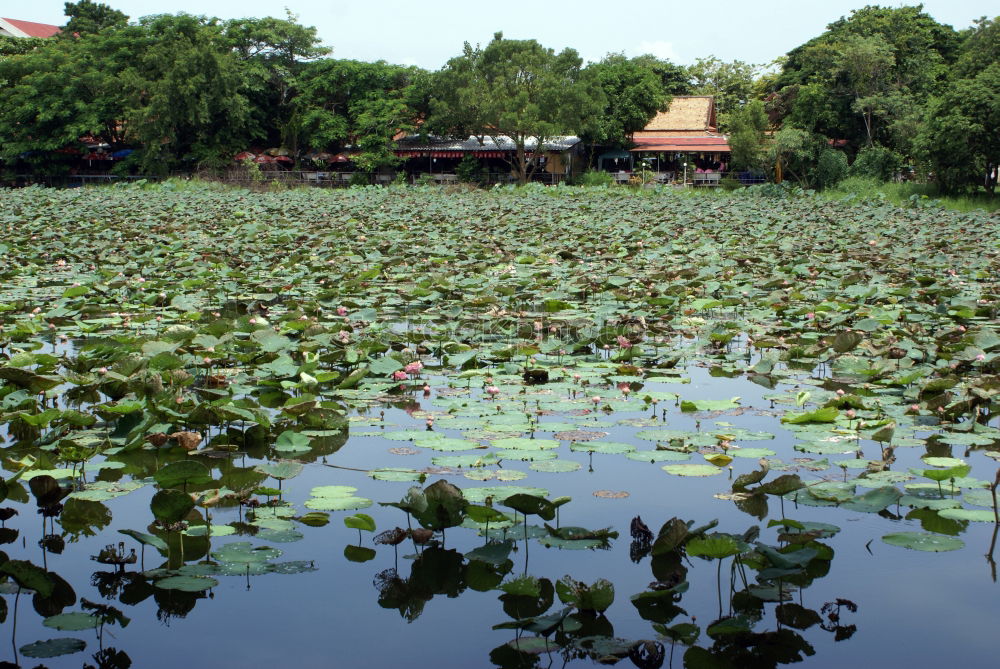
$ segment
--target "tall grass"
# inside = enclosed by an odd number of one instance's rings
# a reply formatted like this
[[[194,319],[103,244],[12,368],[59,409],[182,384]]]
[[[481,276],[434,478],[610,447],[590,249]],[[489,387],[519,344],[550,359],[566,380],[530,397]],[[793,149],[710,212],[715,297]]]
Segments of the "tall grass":
[[[861,177],[850,177],[841,181],[834,187],[821,191],[820,196],[831,199],[884,200],[903,207],[937,204],[943,207],[965,212],[975,210],[1000,211],[1000,197],[983,194],[967,196],[941,196],[934,185],[905,182],[901,183],[883,183],[871,178]]]

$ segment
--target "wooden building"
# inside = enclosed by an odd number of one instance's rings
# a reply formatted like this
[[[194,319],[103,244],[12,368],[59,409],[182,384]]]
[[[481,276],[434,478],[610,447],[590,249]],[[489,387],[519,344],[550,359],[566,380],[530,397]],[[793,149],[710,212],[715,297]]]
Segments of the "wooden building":
[[[689,175],[709,173],[715,174],[724,172],[729,159],[730,149],[726,137],[718,132],[714,96],[675,96],[667,110],[657,114],[644,129],[633,133],[635,147],[630,150],[637,160],[645,160],[657,173],[679,173],[686,162]]]

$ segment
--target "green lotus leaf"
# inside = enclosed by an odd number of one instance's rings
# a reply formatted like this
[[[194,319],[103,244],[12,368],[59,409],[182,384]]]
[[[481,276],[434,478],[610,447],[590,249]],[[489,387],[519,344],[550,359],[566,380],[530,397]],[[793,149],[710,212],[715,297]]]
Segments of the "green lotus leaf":
[[[100,624],[100,619],[96,616],[90,614],[79,612],[70,612],[47,617],[43,622],[44,625],[61,631],[78,631],[95,628]]]
[[[918,532],[900,532],[884,535],[881,540],[888,544],[921,551],[934,552],[943,552],[961,549],[966,544],[958,538]]]
[[[713,465],[708,464],[704,465],[696,464],[676,464],[674,465],[664,465],[662,469],[672,475],[688,477],[704,477],[716,475],[722,472],[723,470]]]
[[[35,658],[49,658],[78,652],[86,649],[86,643],[82,640],[70,638],[57,638],[44,641],[39,641],[23,646],[19,649],[20,653],[26,657]]]

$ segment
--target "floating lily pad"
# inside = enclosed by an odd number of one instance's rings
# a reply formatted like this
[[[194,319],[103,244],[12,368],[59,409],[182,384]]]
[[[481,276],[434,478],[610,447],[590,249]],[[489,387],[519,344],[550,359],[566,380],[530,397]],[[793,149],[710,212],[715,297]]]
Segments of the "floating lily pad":
[[[674,465],[665,465],[661,468],[668,473],[673,475],[689,477],[704,477],[716,475],[722,472],[723,470],[713,465],[689,464],[678,464]]]
[[[382,468],[370,471],[369,474],[373,479],[388,481],[412,481],[423,482],[426,478],[426,474],[415,470],[409,469]]]
[[[26,657],[35,658],[50,658],[82,651],[86,648],[86,643],[82,640],[70,638],[57,638],[44,641],[39,641],[23,646],[19,649],[21,654]]]
[[[635,446],[631,444],[621,442],[593,441],[592,442],[574,443],[570,445],[570,451],[607,454],[624,454],[632,452],[636,450]]]
[[[963,541],[957,538],[928,533],[914,532],[902,532],[884,535],[881,540],[888,544],[916,550],[931,552],[943,552],[961,549],[965,545]]]
[[[530,465],[530,469],[541,472],[556,473],[560,473],[576,471],[583,466],[578,462],[559,459],[535,462]]]
[[[282,554],[281,550],[266,546],[259,546],[255,547],[249,542],[234,542],[224,545],[212,553],[213,557],[221,562],[240,564],[262,563],[277,558]]]
[[[757,459],[769,457],[774,455],[777,453],[771,449],[763,448],[730,448],[726,450],[726,454],[738,458],[744,458]]]
[[[414,439],[414,443],[421,448],[425,448],[443,452],[462,451],[485,448],[482,445],[475,441],[464,439],[444,437],[435,435],[434,437],[423,437]]]
[[[954,520],[992,523],[996,522],[996,516],[992,510],[957,508],[948,508],[937,511],[940,517]]]
[[[93,615],[81,612],[71,612],[50,616],[43,621],[43,625],[62,631],[78,631],[95,628],[100,624],[100,619]]]
[[[662,449],[656,450],[638,450],[626,454],[627,458],[634,460],[646,462],[656,462],[673,461],[677,462],[690,460],[692,456],[688,453]]]
[[[224,524],[219,525],[212,525],[211,528],[205,525],[191,526],[182,533],[188,536],[205,536],[220,537],[230,536],[236,534],[236,529],[230,525]]]
[[[509,450],[505,451],[499,451],[495,453],[496,457],[500,460],[540,461],[556,459],[559,455],[555,452],[550,450],[541,451],[523,450]]]
[[[535,439],[520,437],[499,439],[493,442],[493,446],[498,449],[507,450],[516,450],[535,451],[556,449],[560,446],[560,441],[549,439]]]
[[[454,467],[458,468],[467,467],[483,467],[495,464],[500,460],[492,453],[484,453],[482,454],[446,456],[436,456],[431,459],[432,465],[443,467]]]

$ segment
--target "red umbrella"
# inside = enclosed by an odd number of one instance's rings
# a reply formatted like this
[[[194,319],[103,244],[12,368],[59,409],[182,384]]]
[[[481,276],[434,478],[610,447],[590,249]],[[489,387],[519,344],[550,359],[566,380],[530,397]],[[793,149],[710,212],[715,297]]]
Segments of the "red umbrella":
[[[273,162],[291,163],[295,161],[288,156],[282,155],[278,155],[273,158]]]
[[[261,164],[267,164],[275,162],[275,159],[270,156],[266,155],[261,155],[254,158],[254,162]]]
[[[235,155],[233,159],[236,161],[243,161],[249,159],[253,159],[257,156],[253,153],[248,151],[244,151]]]

